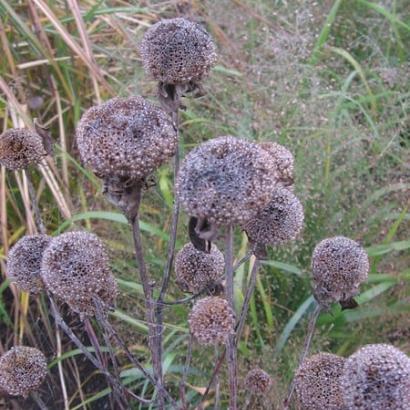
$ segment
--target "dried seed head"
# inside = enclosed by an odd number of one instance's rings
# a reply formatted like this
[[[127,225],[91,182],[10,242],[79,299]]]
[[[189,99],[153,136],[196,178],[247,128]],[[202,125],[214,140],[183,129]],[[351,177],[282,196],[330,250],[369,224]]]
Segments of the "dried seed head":
[[[281,145],[274,142],[265,142],[260,144],[262,148],[269,152],[274,159],[278,170],[279,178],[279,182],[281,185],[289,190],[293,190],[294,176],[294,158],[291,152],[285,147]]]
[[[72,310],[83,316],[93,316],[95,312],[95,299],[99,299],[102,305],[107,309],[114,305],[117,294],[116,282],[110,270],[108,263],[109,262],[105,247],[101,240],[95,235],[90,233],[77,231],[65,233],[53,239],[43,255],[41,274],[46,288],[70,306]]]
[[[235,321],[235,316],[227,301],[220,297],[214,296],[210,296],[197,301],[193,307],[189,315],[189,325],[190,331],[200,345],[207,345],[225,343],[229,335],[234,333]]]
[[[169,117],[163,110],[140,97],[136,96],[128,98],[114,98],[100,105],[92,107],[86,111],[77,127],[76,138],[81,158],[84,164],[90,167],[97,176],[106,179],[116,177],[122,177],[136,180],[145,178],[171,157],[175,154],[177,143],[176,131]]]
[[[245,389],[249,391],[254,394],[262,395],[267,393],[271,387],[273,383],[272,379],[268,373],[259,368],[254,368],[247,373],[245,380]]]
[[[367,254],[363,248],[356,242],[345,237],[339,236],[322,240],[315,248],[312,257],[312,267],[314,294],[317,300],[321,305],[326,306],[332,303],[346,300],[357,294],[360,284],[367,279],[369,267],[369,262]]]
[[[342,394],[340,387],[340,380],[343,370],[345,359],[336,355],[325,353],[320,353],[312,356],[303,362],[297,371],[295,377],[295,389],[298,401],[302,409],[307,410],[340,410],[344,409]]]
[[[341,378],[341,383],[345,405],[350,410],[408,410],[410,402],[410,358],[398,349],[390,345],[384,344],[376,344],[372,345],[367,345],[361,348],[347,359],[344,368],[343,374]]]
[[[47,362],[43,353],[36,348],[21,346],[15,346],[0,357],[0,391],[3,391],[12,396],[21,396],[26,397],[32,392],[38,389],[43,382],[47,374]]]
[[[144,67],[147,73],[151,75],[155,80],[168,84],[181,84],[191,82],[197,82],[208,75],[211,68],[216,63],[216,53],[215,46],[210,36],[203,27],[197,24],[183,18],[176,18],[162,20],[152,26],[145,34],[140,47],[140,51]]]
[[[7,129],[0,137],[0,164],[11,170],[16,170],[25,169],[30,165],[39,163],[44,156],[48,155],[44,147],[42,138],[36,133],[27,129]]]
[[[258,212],[256,216],[244,224],[242,226],[251,241],[255,243],[266,245],[277,245],[295,239],[300,232],[303,226],[304,217],[303,206],[293,193],[284,188],[280,187],[275,190],[267,207]]]
[[[17,284],[20,289],[35,294],[40,293],[44,287],[40,272],[43,253],[46,248],[49,244],[52,238],[47,235],[27,235],[20,239],[11,249],[8,256],[7,273],[11,280]]]
[[[226,225],[243,222],[252,218],[261,209],[268,204],[277,181],[277,173],[275,164],[269,153],[253,143],[230,136],[226,136],[213,139],[198,146],[187,155],[179,172],[176,186],[179,199],[189,215],[199,218],[206,218],[209,222],[219,225]]]
[[[209,253],[203,252],[195,248],[191,243],[187,243],[177,254],[175,260],[176,283],[181,290],[185,292],[196,293],[215,283],[216,280],[223,274],[225,265],[224,256],[216,246],[213,244]]]

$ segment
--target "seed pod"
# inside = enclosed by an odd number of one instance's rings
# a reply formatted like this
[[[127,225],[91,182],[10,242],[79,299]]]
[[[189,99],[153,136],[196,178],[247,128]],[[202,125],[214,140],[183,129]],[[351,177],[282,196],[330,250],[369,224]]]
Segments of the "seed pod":
[[[302,410],[344,410],[342,394],[340,387],[340,380],[343,370],[345,359],[336,355],[325,353],[320,353],[312,356],[303,362],[297,371],[295,377],[295,389],[298,401]]]
[[[21,290],[35,294],[39,293],[43,290],[44,286],[40,273],[42,256],[44,251],[51,241],[51,237],[47,235],[27,235],[20,239],[11,249],[8,256],[7,270],[7,274],[13,282],[15,282]]]
[[[369,262],[367,254],[363,248],[356,242],[345,237],[340,236],[322,240],[316,247],[312,256],[312,267],[314,294],[318,302],[325,307],[332,303],[347,300],[357,294],[360,284],[367,279],[369,268]]]
[[[176,185],[178,197],[188,214],[199,219],[207,219],[211,224],[222,225],[228,225],[247,221],[256,215],[258,211],[268,204],[277,181],[277,173],[275,164],[269,153],[261,148],[256,144],[230,136],[213,139],[198,146],[187,155],[180,169]]]
[[[303,226],[304,217],[303,206],[295,195],[291,192],[284,188],[280,187],[275,190],[267,207],[258,212],[256,216],[242,225],[250,240],[254,243],[266,245],[277,245],[295,239],[300,232]]]
[[[245,384],[245,389],[254,394],[259,395],[263,395],[267,393],[271,387],[273,383],[272,379],[268,373],[259,368],[254,368],[248,372],[246,376],[244,386]]]
[[[82,317],[95,315],[95,306],[94,299],[99,299],[102,305],[107,309],[114,305],[117,294],[116,282],[110,270],[108,263],[109,262],[105,247],[101,240],[95,235],[90,233],[77,231],[65,233],[53,239],[43,255],[41,274],[46,288],[67,304]]]
[[[225,343],[229,335],[234,333],[235,321],[235,316],[227,301],[221,297],[213,296],[209,296],[197,301],[190,312],[188,321],[191,334],[195,337],[199,344],[203,345],[207,345]]]
[[[140,97],[136,96],[128,98],[114,98],[100,105],[92,107],[83,115],[76,131],[76,138],[82,162],[93,170],[98,177],[106,179],[120,177],[135,180],[142,180],[154,171],[176,153],[177,137],[176,131],[169,117],[163,110]]]
[[[43,157],[47,155],[42,138],[36,133],[27,129],[7,129],[0,137],[0,164],[11,170],[15,170],[26,169],[30,165],[39,163]]]
[[[152,26],[145,34],[140,47],[140,51],[144,67],[147,73],[151,75],[155,80],[167,84],[182,84],[190,82],[198,82],[204,77],[208,75],[211,68],[216,63],[216,57],[215,46],[210,36],[203,27],[184,18],[176,18],[162,20]]]
[[[35,348],[23,346],[15,346],[0,357],[0,391],[3,391],[12,396],[22,396],[26,398],[30,393],[37,390],[43,382],[47,374],[47,362],[43,353]]]
[[[218,278],[224,273],[225,263],[223,253],[213,244],[209,253],[198,250],[191,243],[187,243],[177,254],[175,260],[176,283],[183,292],[197,293],[210,286],[215,283]]]
[[[410,358],[398,349],[393,346],[385,344],[375,344],[364,346],[346,360],[341,381],[343,396],[346,407],[350,410],[408,410],[410,402]]]

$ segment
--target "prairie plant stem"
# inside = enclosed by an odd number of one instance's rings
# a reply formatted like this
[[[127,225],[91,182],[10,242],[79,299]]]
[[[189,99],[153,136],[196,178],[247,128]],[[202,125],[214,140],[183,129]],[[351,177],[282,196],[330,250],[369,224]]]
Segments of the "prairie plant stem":
[[[32,209],[33,210],[34,218],[37,229],[40,234],[46,234],[46,230],[41,214],[34,187],[32,183],[31,179],[28,173],[26,173],[27,182],[28,190],[29,195]]]
[[[214,406],[214,410],[219,410],[220,408],[220,383],[219,376],[217,373],[215,376],[215,395]],[[218,359],[219,354],[218,351],[218,347],[219,346],[215,345],[215,350],[214,354],[215,360],[216,362]]]
[[[181,380],[179,385],[180,397],[183,409],[188,409],[188,406],[186,402],[185,389],[186,382],[189,369],[192,358],[192,356],[193,336],[189,335],[188,345],[186,359],[185,363]]]
[[[36,403],[40,410],[48,410],[48,408],[40,397],[38,393],[39,392],[32,392],[30,395],[34,402]]]

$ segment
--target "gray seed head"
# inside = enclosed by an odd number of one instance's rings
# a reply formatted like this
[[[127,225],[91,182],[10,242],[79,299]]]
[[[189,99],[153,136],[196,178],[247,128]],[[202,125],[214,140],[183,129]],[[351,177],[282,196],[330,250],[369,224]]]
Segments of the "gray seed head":
[[[35,348],[23,346],[15,346],[0,357],[0,391],[3,391],[12,396],[21,396],[26,397],[32,392],[37,390],[43,382],[47,374],[47,362],[43,353]]]
[[[7,270],[7,274],[13,282],[15,282],[21,290],[35,294],[39,293],[43,290],[44,286],[41,276],[41,262],[44,251],[51,241],[51,237],[47,235],[27,235],[20,239],[11,249],[8,256]]]
[[[267,207],[258,212],[256,216],[241,226],[243,228],[252,242],[265,245],[277,245],[295,239],[300,232],[303,226],[304,216],[303,206],[295,195],[291,192],[284,188],[280,187],[275,190]]]
[[[200,345],[212,345],[226,343],[228,336],[234,333],[235,321],[235,315],[226,300],[220,297],[214,296],[210,296],[197,301],[190,312],[188,322],[191,333]]]
[[[127,98],[114,98],[100,105],[92,107],[83,115],[76,131],[76,138],[81,159],[84,164],[92,169],[95,174],[101,178],[123,177],[135,180],[144,179],[176,153],[177,137],[176,131],[169,117],[163,110],[147,101],[140,96]]]
[[[342,410],[345,408],[343,403],[342,392],[340,386],[340,380],[343,370],[345,359],[336,355],[325,353],[320,353],[310,357],[304,361],[297,371],[295,377],[295,390],[298,401],[302,410]]]
[[[208,75],[211,68],[216,63],[216,51],[215,46],[210,36],[203,27],[197,24],[183,18],[176,18],[162,20],[152,26],[145,34],[140,47],[140,51],[145,71],[156,80],[166,84],[184,84],[192,81],[197,82]]]
[[[95,305],[95,299],[99,300],[104,308],[108,309],[114,305],[117,294],[117,287],[115,279],[109,267],[109,262],[105,246],[97,236],[91,233],[78,231],[65,233],[53,239],[43,255],[41,274],[46,288],[71,307],[73,311],[79,313],[81,317],[94,315],[96,310]]]
[[[0,165],[1,165],[10,170],[15,170],[26,169],[30,165],[39,163],[44,156],[48,155],[44,147],[42,138],[36,133],[27,129],[7,129],[0,137]]]
[[[219,225],[226,225],[244,222],[255,216],[258,211],[268,204],[277,182],[277,173],[275,164],[269,153],[253,143],[230,136],[226,136],[213,139],[198,146],[187,155],[180,169],[176,185],[178,198],[188,214],[201,219],[206,218],[209,222]]]
[[[267,393],[271,387],[273,383],[272,379],[268,373],[259,368],[254,368],[247,373],[244,384],[246,390],[254,394],[258,395],[262,395]]]
[[[410,358],[398,349],[393,346],[385,344],[374,344],[364,346],[346,360],[342,377],[341,378],[341,384],[346,407],[350,410],[408,410],[410,403]]]
[[[360,284],[367,279],[369,268],[369,260],[366,252],[357,242],[345,237],[340,236],[322,240],[314,250],[312,257],[312,267],[314,294],[318,302],[323,306],[327,306],[332,303],[346,300],[357,294]]]
[[[185,292],[196,293],[215,283],[220,276],[224,273],[225,263],[223,253],[213,244],[209,253],[198,250],[191,243],[187,243],[177,254],[175,260],[176,283],[181,290]]]

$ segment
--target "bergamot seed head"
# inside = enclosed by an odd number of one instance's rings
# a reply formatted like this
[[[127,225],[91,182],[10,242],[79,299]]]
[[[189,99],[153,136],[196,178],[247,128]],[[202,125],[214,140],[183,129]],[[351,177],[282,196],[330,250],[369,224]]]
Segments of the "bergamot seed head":
[[[267,393],[271,387],[273,383],[272,379],[268,373],[259,368],[254,368],[248,372],[246,376],[244,385],[246,390],[254,394],[259,395],[263,395]]]

